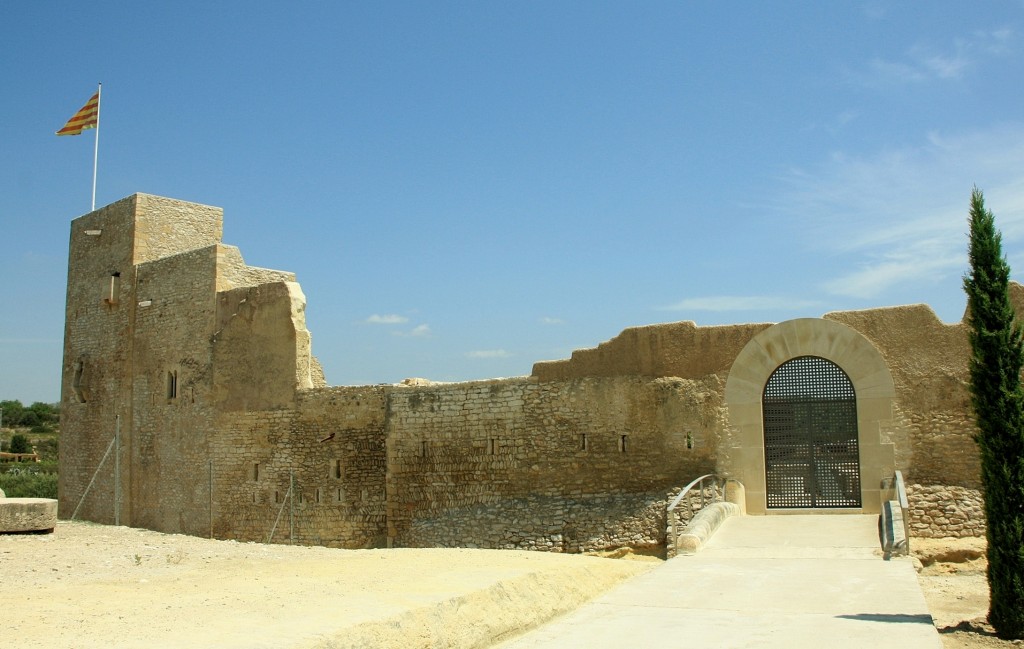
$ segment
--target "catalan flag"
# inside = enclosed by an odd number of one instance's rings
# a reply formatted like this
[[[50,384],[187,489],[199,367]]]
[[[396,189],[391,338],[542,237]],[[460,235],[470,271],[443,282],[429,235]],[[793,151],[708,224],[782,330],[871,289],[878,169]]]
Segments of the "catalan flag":
[[[96,92],[89,100],[55,135],[61,136],[81,134],[84,130],[98,128],[99,108],[100,93]]]

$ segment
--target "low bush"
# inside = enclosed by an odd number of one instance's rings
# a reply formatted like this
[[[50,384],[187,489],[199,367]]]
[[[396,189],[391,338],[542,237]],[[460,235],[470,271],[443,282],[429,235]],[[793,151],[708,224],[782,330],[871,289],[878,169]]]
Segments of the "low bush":
[[[41,459],[45,460],[50,459],[56,461],[58,454],[58,446],[59,444],[57,436],[47,436],[37,438],[32,441]]]
[[[11,438],[9,448],[9,453],[27,453],[31,452],[31,449],[28,438],[24,435],[16,432]]]
[[[56,499],[58,491],[58,477],[56,473],[43,473],[21,468],[9,470],[5,473],[0,473],[0,487],[9,498],[49,498]]]

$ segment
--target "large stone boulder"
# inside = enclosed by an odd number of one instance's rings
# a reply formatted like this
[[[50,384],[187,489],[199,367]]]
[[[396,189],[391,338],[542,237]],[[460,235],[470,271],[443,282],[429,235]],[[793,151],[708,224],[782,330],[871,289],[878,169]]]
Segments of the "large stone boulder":
[[[57,500],[42,498],[3,498],[0,502],[0,533],[35,532],[52,532],[56,525],[57,519]]]

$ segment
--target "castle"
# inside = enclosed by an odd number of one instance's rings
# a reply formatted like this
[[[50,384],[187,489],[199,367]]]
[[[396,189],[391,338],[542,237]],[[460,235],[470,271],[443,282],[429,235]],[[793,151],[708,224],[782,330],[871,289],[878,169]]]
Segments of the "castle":
[[[653,547],[665,544],[665,502],[670,491],[711,471],[741,482],[747,513],[878,511],[899,469],[909,482],[912,533],[925,536],[983,535],[978,457],[967,385],[969,347],[965,323],[943,324],[926,305],[843,312],[780,323],[701,327],[687,321],[631,328],[595,348],[575,351],[569,359],[536,363],[528,377],[446,384],[422,382],[356,387],[327,387],[304,321],[305,298],[292,273],[246,266],[237,248],[222,244],[221,209],[138,193],[74,220],[71,226],[63,365],[59,496],[61,516],[218,538],[346,547],[461,546],[578,552],[623,546]],[[1022,287],[1012,285],[1015,304],[1022,305]]]

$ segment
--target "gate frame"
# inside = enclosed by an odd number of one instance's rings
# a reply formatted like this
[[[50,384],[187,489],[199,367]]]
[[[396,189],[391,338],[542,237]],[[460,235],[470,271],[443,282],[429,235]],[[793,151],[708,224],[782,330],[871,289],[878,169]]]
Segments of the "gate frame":
[[[779,509],[852,508],[860,509],[863,504],[861,500],[860,450],[857,435],[856,405],[857,400],[855,387],[843,368],[830,360],[817,356],[799,356],[788,360],[777,367],[770,376],[762,393],[762,407],[765,433],[763,437],[765,452],[766,498],[766,508],[773,510]],[[853,403],[854,409],[852,413],[846,412],[853,417],[844,417],[844,423],[852,422],[855,432],[852,439],[845,438],[855,444],[856,468],[856,503],[841,505],[793,505],[789,507],[772,506],[768,487],[771,483],[768,463],[771,448],[768,443],[768,413],[766,408],[768,389],[773,378],[777,376],[782,369],[802,359],[812,359],[829,365],[842,375],[844,389],[848,387],[851,393],[848,399],[843,399],[842,403]],[[808,468],[812,477],[812,489],[808,494],[806,483],[803,490],[812,503],[819,497],[815,494],[821,486],[818,482],[823,474],[819,467],[834,468],[821,461],[817,449],[813,435],[809,434],[804,441],[809,450]],[[808,403],[808,398],[801,399],[795,397],[790,400],[780,400],[781,403]],[[777,496],[785,500],[785,493],[773,492]],[[825,403],[837,403],[838,399],[826,399]],[[804,378],[812,379],[812,375],[807,374]],[[805,434],[811,432],[804,429]],[[820,377],[813,377],[814,381]]]
[[[896,470],[894,443],[882,440],[882,431],[889,429],[896,392],[892,377],[882,355],[870,341],[854,329],[834,321],[815,318],[802,318],[779,323],[760,332],[745,345],[731,366],[725,389],[725,401],[729,416],[729,434],[719,449],[719,474],[737,479],[745,485],[747,511],[751,514],[805,513],[816,512],[841,513],[880,513],[883,493],[882,482]],[[857,399],[858,446],[860,450],[861,508],[817,509],[767,509],[762,398],[768,378],[781,364],[800,356],[818,356],[834,363],[844,370],[853,384]]]

